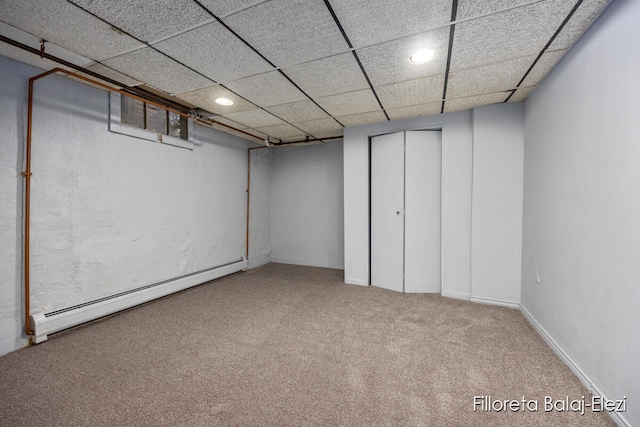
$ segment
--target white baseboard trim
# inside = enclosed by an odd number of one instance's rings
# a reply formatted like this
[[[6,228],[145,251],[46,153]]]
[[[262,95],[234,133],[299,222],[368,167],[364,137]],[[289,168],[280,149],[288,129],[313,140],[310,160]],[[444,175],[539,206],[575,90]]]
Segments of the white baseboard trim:
[[[365,286],[369,286],[369,284],[367,280],[360,279],[350,278],[345,277],[345,283],[347,284]]]
[[[441,295],[445,297],[463,300],[469,301],[471,296],[467,293],[458,292],[452,291],[445,291],[443,290],[441,294]]]
[[[608,399],[582,370],[560,346],[556,342],[538,322],[524,306],[520,303],[520,310],[524,317],[554,352],[571,370],[592,395],[597,396],[601,396],[605,399]],[[632,424],[619,412],[606,412],[619,427],[632,427]]]
[[[501,306],[513,309],[519,309],[521,304],[514,302],[506,301],[488,298],[476,297],[471,296],[470,301],[472,302],[491,305]]]
[[[317,267],[336,269],[344,269],[344,264],[337,262],[323,261],[313,260],[295,259],[291,258],[275,257],[271,256],[271,263],[277,263]]]

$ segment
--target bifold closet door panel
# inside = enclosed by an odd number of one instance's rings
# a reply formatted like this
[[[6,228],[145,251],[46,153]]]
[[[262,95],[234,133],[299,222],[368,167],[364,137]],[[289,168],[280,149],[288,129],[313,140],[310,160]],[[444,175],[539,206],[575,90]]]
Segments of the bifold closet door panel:
[[[404,246],[404,132],[373,137],[371,143],[371,284],[380,287],[403,293]]]
[[[405,154],[405,268],[404,291],[408,293],[441,293],[441,131],[406,131]]]

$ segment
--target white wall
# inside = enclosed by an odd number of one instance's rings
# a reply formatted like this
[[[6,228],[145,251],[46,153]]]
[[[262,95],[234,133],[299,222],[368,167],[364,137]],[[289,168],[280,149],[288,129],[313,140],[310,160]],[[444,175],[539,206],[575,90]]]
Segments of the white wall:
[[[22,237],[21,233],[22,213],[22,182],[24,135],[26,116],[27,82],[24,76],[36,73],[37,69],[19,65],[13,61],[0,57],[0,127],[0,303],[0,355],[28,344],[21,332],[23,328],[22,313],[23,297],[21,276],[22,262]]]
[[[285,263],[344,269],[343,196],[343,145],[341,140],[320,145],[301,147],[286,147],[272,150],[271,172],[272,176],[271,187],[271,244],[273,249],[271,261]]]
[[[623,414],[631,425],[640,425],[640,309],[640,144],[638,121],[640,114],[640,55],[638,45],[640,38],[640,2],[633,0],[616,0],[604,13],[527,100],[525,107],[524,226],[522,284],[522,305],[566,354],[605,395],[613,400],[627,397],[627,412]],[[541,284],[535,282],[535,268],[541,271]]]
[[[523,181],[524,140],[523,127],[523,105],[519,103],[515,105],[507,104],[497,104],[480,107],[473,109],[473,183],[472,210],[472,300],[500,301],[514,307],[518,307],[520,296],[522,231]]]
[[[345,279],[347,283],[369,285],[369,175],[368,152],[369,137],[381,134],[406,130],[429,129],[442,129],[442,295],[466,299],[476,296],[471,274],[472,258],[472,215],[475,211],[474,200],[479,205],[478,216],[474,221],[478,238],[475,243],[474,254],[480,258],[472,262],[487,261],[491,266],[505,270],[499,286],[491,288],[491,292],[479,293],[478,298],[490,299],[494,302],[518,303],[519,276],[520,266],[518,256],[502,257],[509,251],[519,252],[520,230],[513,227],[521,221],[521,211],[516,208],[521,201],[522,125],[521,104],[507,104],[478,110],[477,120],[473,111],[467,111],[347,128],[345,132],[344,152],[345,184]],[[500,239],[490,239],[485,237],[500,235],[506,231],[502,222],[481,220],[488,214],[503,209],[502,202],[515,194],[520,194],[520,202],[516,200],[509,210],[497,214],[508,223],[508,235]],[[499,196],[472,198],[477,180],[479,195],[488,182],[496,186],[494,190]],[[479,153],[474,157],[475,132],[478,132]],[[482,163],[476,171],[474,160]],[[487,287],[478,286],[478,291],[485,291]],[[486,280],[481,276],[476,276],[477,280]]]
[[[253,268],[270,262],[272,250],[271,244],[271,166],[275,158],[270,152],[276,149],[259,148],[250,151],[251,184],[250,203],[249,256],[249,267]]]
[[[31,281],[32,312],[55,310],[117,292],[211,267],[240,258],[245,252],[247,167],[247,141],[201,126],[194,126],[196,148],[192,151],[108,132],[108,93],[56,75],[35,82],[33,142]],[[0,85],[0,127],[3,131],[0,147],[0,230],[2,241],[0,263],[0,355],[26,344],[23,329],[21,258],[22,169],[27,79],[41,70],[0,57],[1,80]],[[256,204],[253,213],[258,216],[270,215]]]

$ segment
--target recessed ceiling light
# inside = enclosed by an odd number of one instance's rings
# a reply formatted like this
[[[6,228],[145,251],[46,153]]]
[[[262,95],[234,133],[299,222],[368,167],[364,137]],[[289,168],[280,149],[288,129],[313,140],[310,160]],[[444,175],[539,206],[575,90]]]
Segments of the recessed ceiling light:
[[[220,105],[227,106],[233,105],[233,101],[227,98],[217,98],[215,101],[216,103]]]
[[[436,52],[431,49],[421,49],[417,51],[412,55],[411,54],[410,60],[412,63],[419,64],[425,63],[430,61],[435,58]]]

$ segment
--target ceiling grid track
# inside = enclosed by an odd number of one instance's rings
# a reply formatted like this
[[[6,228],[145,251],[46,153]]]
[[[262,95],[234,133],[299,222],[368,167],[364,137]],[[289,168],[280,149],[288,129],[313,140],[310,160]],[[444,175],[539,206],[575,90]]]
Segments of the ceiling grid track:
[[[336,14],[329,1],[330,0],[324,0],[324,2],[346,42],[354,57],[368,84],[374,96],[386,118],[388,122],[390,119],[380,100],[378,95],[373,86],[368,75],[363,66],[350,40],[340,22]]]
[[[439,112],[443,115],[445,106],[447,90],[451,61],[455,29],[455,24],[452,23],[450,26],[450,31],[448,49],[446,66],[444,80],[442,100],[441,111]],[[456,21],[458,5],[458,0],[453,0],[452,4],[451,23]]]
[[[553,42],[571,18],[574,14],[580,5],[582,4],[583,0],[578,0],[572,9],[546,44],[535,59],[515,88],[511,90],[511,92],[505,100],[504,103],[508,102],[515,93],[519,88],[549,47]]]
[[[219,17],[212,12],[198,0],[192,0],[234,36],[258,55],[277,71],[296,88],[309,100],[335,121],[342,127],[344,127],[344,125],[331,115],[303,90],[287,75],[283,71],[267,58],[253,46],[231,28]],[[269,113],[302,131],[302,132],[307,133],[307,132],[299,128],[291,123],[260,107],[260,108]]]

